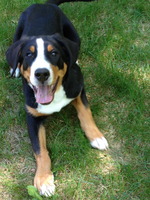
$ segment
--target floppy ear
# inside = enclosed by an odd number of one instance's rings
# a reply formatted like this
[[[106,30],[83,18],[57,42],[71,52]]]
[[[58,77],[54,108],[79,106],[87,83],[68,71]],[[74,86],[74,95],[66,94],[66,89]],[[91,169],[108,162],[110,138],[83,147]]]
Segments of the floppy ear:
[[[66,61],[68,65],[69,63],[69,66],[71,66],[77,61],[79,50],[80,48],[78,44],[64,37],[57,33],[52,36],[52,37],[61,47],[66,56]]]
[[[20,66],[22,62],[21,51],[21,49],[24,42],[23,40],[20,40],[16,42],[11,45],[6,52],[6,59],[8,63],[12,69],[12,71],[11,75],[13,76],[19,64]]]

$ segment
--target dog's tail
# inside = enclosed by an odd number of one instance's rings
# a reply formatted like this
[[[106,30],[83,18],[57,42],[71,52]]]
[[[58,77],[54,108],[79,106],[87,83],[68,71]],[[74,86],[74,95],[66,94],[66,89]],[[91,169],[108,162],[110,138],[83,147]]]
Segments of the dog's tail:
[[[51,3],[52,4],[59,5],[66,2],[75,2],[81,1],[85,2],[83,1],[87,2],[94,1],[96,0],[49,0],[45,3]]]

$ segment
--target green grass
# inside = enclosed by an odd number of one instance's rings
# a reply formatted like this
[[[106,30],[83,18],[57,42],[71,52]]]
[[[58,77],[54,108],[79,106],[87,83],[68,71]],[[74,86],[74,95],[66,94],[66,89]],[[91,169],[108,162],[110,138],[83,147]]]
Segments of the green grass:
[[[59,200],[134,200],[148,200],[150,196],[149,191],[149,179],[148,175],[149,153],[149,136],[150,118],[149,107],[150,91],[149,87],[150,81],[150,74],[149,57],[150,47],[149,43],[150,27],[149,23],[150,17],[149,11],[150,5],[148,1],[142,0],[101,0],[101,1],[89,3],[70,3],[60,6],[63,10],[72,21],[79,32],[82,42],[79,60],[80,65],[85,78],[86,89],[95,120],[100,130],[104,133],[110,144],[110,149],[104,153],[91,148],[80,127],[75,111],[71,105],[68,106],[59,113],[53,115],[46,121],[47,135],[47,144],[52,160],[52,168],[55,176],[56,192],[54,196],[48,199]],[[5,52],[8,46],[11,44],[16,25],[21,12],[27,7],[33,3],[42,1],[26,0],[16,0],[8,1],[0,0],[1,7],[0,10],[1,14],[0,21],[1,26],[0,37],[0,111],[1,115],[0,126],[0,147],[1,151],[0,178],[1,185],[0,190],[0,199],[11,200],[28,200],[33,198],[28,196],[26,187],[32,184],[36,167],[27,131],[25,118],[24,105],[24,98],[22,94],[22,86],[21,79],[11,79],[9,76],[9,69],[5,57]]]

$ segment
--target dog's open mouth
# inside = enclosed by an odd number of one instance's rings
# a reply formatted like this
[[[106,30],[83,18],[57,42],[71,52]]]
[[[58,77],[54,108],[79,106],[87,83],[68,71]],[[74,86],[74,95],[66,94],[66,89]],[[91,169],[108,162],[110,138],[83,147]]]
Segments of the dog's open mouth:
[[[42,104],[46,105],[51,103],[52,102],[54,97],[54,93],[55,93],[59,78],[57,78],[56,82],[54,84],[50,85],[45,85],[33,86],[34,94],[35,94],[36,102]]]

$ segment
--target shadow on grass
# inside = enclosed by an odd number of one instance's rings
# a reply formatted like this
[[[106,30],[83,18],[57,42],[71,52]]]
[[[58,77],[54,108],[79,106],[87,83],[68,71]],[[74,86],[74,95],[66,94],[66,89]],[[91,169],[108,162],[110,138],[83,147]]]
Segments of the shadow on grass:
[[[131,198],[148,199],[149,194],[148,189],[148,159],[149,149],[148,145],[149,137],[149,116],[148,101],[149,98],[147,93],[145,93],[145,85],[140,85],[134,77],[133,73],[129,73],[121,72],[120,70],[111,68],[112,69],[107,69],[101,66],[98,73],[96,73],[96,81],[100,83],[99,88],[103,87],[104,92],[109,90],[111,93],[108,99],[106,93],[105,99],[107,103],[107,110],[105,114],[109,116],[109,121],[114,129],[114,133],[110,136],[108,133],[108,141],[110,139],[110,146],[111,148],[109,152],[113,159],[120,164],[120,173],[125,183],[126,188],[124,192],[118,195],[117,199],[129,199]],[[115,143],[119,143],[119,147]]]

